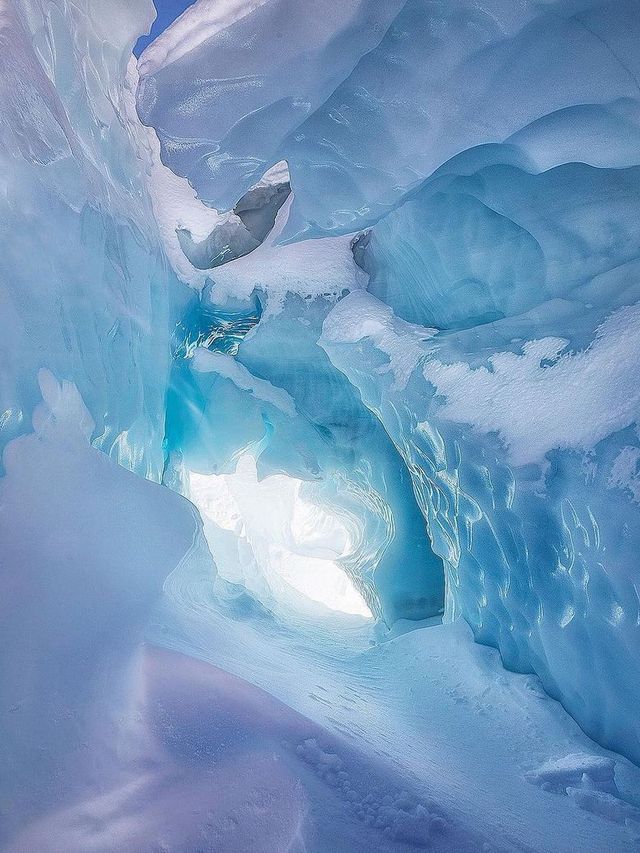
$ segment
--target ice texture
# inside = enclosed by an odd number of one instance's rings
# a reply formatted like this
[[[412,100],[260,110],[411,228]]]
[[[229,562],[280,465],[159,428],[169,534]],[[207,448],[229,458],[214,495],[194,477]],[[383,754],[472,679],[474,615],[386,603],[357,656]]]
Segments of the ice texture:
[[[141,83],[137,105],[144,123],[153,125],[159,132],[163,160],[178,174],[188,177],[202,199],[226,211],[273,165],[286,157],[273,157],[281,142],[310,116],[348,76],[360,58],[378,45],[403,0],[325,0],[312,16],[295,0],[272,2],[233,0],[221,4],[207,0],[191,7],[167,33],[145,51],[140,60]],[[204,115],[209,132],[201,124]]]
[[[349,239],[310,240],[314,274],[300,278],[299,258],[307,251],[304,243],[276,248],[268,240],[251,254],[211,271],[212,281],[193,308],[194,319],[178,328],[179,341],[168,403],[166,441],[171,460],[166,476],[184,484],[183,493],[188,494],[189,471],[204,477],[235,474],[239,458],[250,453],[255,459],[259,478],[284,475],[302,480],[301,495],[318,509],[318,525],[326,514],[337,516],[348,532],[348,542],[332,551],[373,612],[391,625],[398,618],[421,619],[441,614],[444,601],[444,574],[441,561],[432,551],[404,463],[379,421],[364,407],[347,379],[333,366],[317,343],[324,319],[342,292],[359,291],[363,275],[352,259]],[[265,578],[266,588],[262,603],[278,610],[284,596],[275,596]],[[234,561],[245,562],[246,536],[242,534],[234,545]],[[259,301],[254,303],[250,297],[256,287]],[[254,565],[250,574],[261,575]]]
[[[434,548],[447,565],[449,614],[461,614],[471,625],[478,640],[498,646],[508,667],[537,672],[545,686],[595,738],[638,759],[640,752],[637,706],[639,609],[635,558],[640,528],[637,488],[640,402],[636,350],[638,340],[640,171],[637,166],[615,169],[570,163],[532,175],[512,145],[476,147],[443,165],[401,205],[360,238],[355,256],[370,276],[368,293],[351,294],[327,317],[322,344],[380,418],[408,463]]]
[[[145,177],[149,161],[146,133],[136,115],[133,93],[137,84],[135,66],[127,67],[137,33],[152,21],[153,4],[115,0],[106,16],[104,4],[12,1],[1,6],[0,96],[3,106],[0,121],[0,218],[3,238],[0,259],[0,360],[0,449],[11,438],[28,429],[33,408],[39,397],[35,375],[42,366],[77,384],[95,423],[94,444],[128,467],[158,481],[162,476],[164,403],[170,354],[170,272],[155,223]]]
[[[620,307],[597,328],[592,343],[578,352],[568,349],[569,340],[547,337],[527,341],[523,334],[526,315],[477,326],[472,332],[425,330],[421,341],[413,327],[368,293],[354,293],[339,303],[326,320],[321,343],[333,361],[358,388],[366,405],[381,419],[412,473],[416,496],[427,521],[433,549],[445,561],[448,619],[462,614],[478,640],[498,647],[508,668],[536,672],[551,695],[561,700],[585,730],[602,742],[635,757],[639,755],[637,642],[638,607],[635,553],[639,545],[638,505],[633,492],[633,475],[625,461],[638,447],[638,400],[634,353],[639,332],[636,307]],[[546,305],[551,320],[565,319],[564,306],[554,301]]]
[[[638,41],[640,26],[637,0],[517,2],[453,0],[365,3],[323,1],[311,17],[304,3],[286,2],[218,4],[200,0],[142,56],[138,105],[143,121],[157,128],[164,161],[177,173],[188,177],[202,199],[227,210],[270,165],[284,158],[289,164],[296,201],[285,236],[348,232],[372,223],[452,156],[480,144],[513,142],[535,172],[573,161],[618,168],[636,164],[640,130]]]

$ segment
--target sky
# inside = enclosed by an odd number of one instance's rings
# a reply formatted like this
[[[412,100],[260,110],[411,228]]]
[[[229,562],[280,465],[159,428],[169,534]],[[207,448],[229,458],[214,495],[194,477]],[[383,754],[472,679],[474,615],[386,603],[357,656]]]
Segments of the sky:
[[[139,39],[134,49],[135,56],[139,56],[144,49],[149,44],[156,38],[188,7],[193,4],[194,0],[153,0],[157,10],[157,17],[154,23],[149,36],[144,36]]]

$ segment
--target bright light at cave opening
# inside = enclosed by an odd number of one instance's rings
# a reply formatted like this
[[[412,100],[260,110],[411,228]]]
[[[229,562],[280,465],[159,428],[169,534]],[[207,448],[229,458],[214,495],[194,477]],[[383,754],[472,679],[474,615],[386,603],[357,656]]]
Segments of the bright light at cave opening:
[[[351,550],[350,534],[340,518],[306,500],[300,492],[304,481],[285,475],[273,475],[258,481],[255,457],[246,453],[239,459],[234,473],[218,475],[189,474],[190,498],[201,512],[207,538],[221,575],[231,582],[243,584],[262,601],[270,596],[295,608],[301,595],[332,610],[372,618],[370,609],[350,578],[337,562]],[[224,559],[231,549],[231,559]]]

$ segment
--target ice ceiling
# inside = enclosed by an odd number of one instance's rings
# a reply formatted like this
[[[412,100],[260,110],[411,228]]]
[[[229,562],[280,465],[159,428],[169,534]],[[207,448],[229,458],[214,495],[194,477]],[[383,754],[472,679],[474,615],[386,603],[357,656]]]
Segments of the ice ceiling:
[[[151,0],[6,0],[0,3],[0,583],[1,697],[0,848],[9,851],[394,851],[635,850],[640,833],[640,683],[640,381],[640,3],[636,0],[320,0],[198,0],[135,60],[131,49],[155,16]],[[498,817],[498,802],[520,818]]]

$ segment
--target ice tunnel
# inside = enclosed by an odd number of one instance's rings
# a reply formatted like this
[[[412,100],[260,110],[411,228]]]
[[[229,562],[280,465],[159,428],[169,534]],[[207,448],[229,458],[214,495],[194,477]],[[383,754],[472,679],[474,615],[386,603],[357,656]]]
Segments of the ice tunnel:
[[[5,853],[517,853],[631,853],[640,849],[640,151],[640,0],[0,0],[0,852]]]

